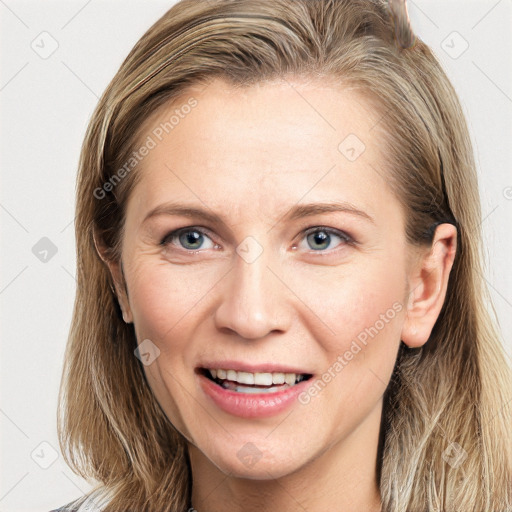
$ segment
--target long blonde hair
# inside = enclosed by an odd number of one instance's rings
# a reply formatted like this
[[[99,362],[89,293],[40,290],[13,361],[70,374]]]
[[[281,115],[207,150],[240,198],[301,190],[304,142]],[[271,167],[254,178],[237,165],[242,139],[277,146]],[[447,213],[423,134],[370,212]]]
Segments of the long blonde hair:
[[[449,281],[445,303],[427,343],[421,349],[408,349],[402,342],[393,375],[384,397],[378,469],[383,512],[422,512],[426,511],[503,512],[512,510],[512,419],[510,403],[512,380],[484,279],[480,204],[473,151],[465,120],[456,93],[432,51],[419,38],[407,49],[397,43],[394,20],[386,0],[181,0],[166,13],[138,41],[103,94],[89,124],[80,158],[76,200],[77,290],[63,373],[58,416],[61,448],[68,464],[82,477],[97,481],[96,493],[110,498],[105,511],[184,512],[190,506],[191,475],[185,439],[170,423],[150,390],[140,361],[134,354],[137,343],[133,326],[123,321],[109,270],[96,251],[92,232],[105,244],[107,258],[119,259],[126,202],[140,175],[135,168],[118,173],[139,143],[137,127],[160,106],[183,96],[188,86],[221,77],[240,87],[289,76],[312,76],[360,89],[382,114],[375,134],[383,138],[389,149],[386,162],[393,190],[407,211],[406,239],[412,244],[431,244],[434,225],[449,221],[458,227],[458,250]]]

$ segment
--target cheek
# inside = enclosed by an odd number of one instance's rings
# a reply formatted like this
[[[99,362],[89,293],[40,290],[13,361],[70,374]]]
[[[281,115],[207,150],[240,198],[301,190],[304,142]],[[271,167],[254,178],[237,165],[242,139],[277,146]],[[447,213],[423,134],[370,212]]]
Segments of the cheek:
[[[402,312],[405,308],[403,304],[403,291],[406,283],[404,268],[398,263],[389,266],[389,258],[384,258],[364,261],[360,264],[344,267],[324,269],[313,278],[301,276],[296,282],[297,295],[303,298],[309,309],[310,329],[316,324],[317,339],[321,339],[324,350],[329,354],[331,359],[350,349],[352,341],[356,339],[363,348],[372,339],[395,340],[400,336]]]
[[[399,259],[395,259],[396,264],[390,265],[391,258],[383,257],[368,261],[362,266],[355,265],[346,270],[340,268],[327,279],[321,279],[322,287],[317,288],[321,293],[308,294],[312,301],[308,303],[312,310],[319,313],[323,325],[330,327],[317,329],[315,337],[325,355],[325,366],[315,385],[310,388],[308,395],[301,398],[303,403],[315,402],[317,396],[322,396],[319,402],[343,404],[335,414],[331,406],[329,414],[339,415],[338,427],[343,430],[346,420],[355,426],[380,400],[390,380],[396,359],[405,309],[403,292],[406,279],[404,269]],[[354,412],[349,421],[345,416],[347,407]],[[319,407],[318,414],[328,409]]]
[[[139,340],[143,337],[154,339],[156,344],[167,339],[172,338],[179,342],[188,326],[192,325],[201,307],[201,302],[218,279],[217,274],[210,269],[202,272],[200,268],[193,270],[187,265],[172,265],[167,261],[156,262],[146,261],[134,266],[131,276],[126,278],[129,279],[130,303]]]
[[[344,351],[337,360],[340,364],[344,374],[341,383],[345,385],[347,393],[346,397],[347,403],[357,404],[379,399],[385,391],[389,383],[395,364],[399,346],[405,309],[403,302],[404,275],[389,269],[387,273],[380,276],[378,280],[366,283],[367,287],[365,295],[358,301],[359,311],[354,310],[353,314],[357,321],[351,333],[349,344],[344,346]]]
[[[324,286],[317,288],[321,293],[308,294],[311,300],[308,304],[318,315],[329,329],[322,327],[316,329],[314,337],[322,350],[325,362],[321,373],[310,388],[298,400],[303,404],[312,406],[316,415],[332,426],[334,435],[345,435],[363,421],[379,403],[389,383],[396,360],[405,309],[403,303],[403,292],[405,284],[405,273],[400,265],[391,266],[383,259],[365,263],[361,268],[352,267],[348,271],[332,273],[330,280],[320,280]]]
[[[126,276],[129,284],[130,302],[134,320],[136,335],[139,344],[150,340],[159,350],[151,349],[156,356],[151,364],[144,365],[144,371],[155,397],[175,426],[190,441],[189,429],[194,420],[185,421],[183,414],[183,404],[189,403],[194,375],[190,370],[190,361],[194,359],[193,333],[200,321],[199,317],[203,299],[214,284],[211,271],[200,276],[201,272],[196,272],[185,266],[172,266],[167,262],[145,260],[131,267],[131,272]]]

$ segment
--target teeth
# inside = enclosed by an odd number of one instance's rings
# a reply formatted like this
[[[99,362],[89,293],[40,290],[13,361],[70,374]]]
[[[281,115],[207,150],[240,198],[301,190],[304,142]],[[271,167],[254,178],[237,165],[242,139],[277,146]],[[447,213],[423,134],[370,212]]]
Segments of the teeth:
[[[294,374],[286,373],[285,376],[285,382],[289,385],[291,386],[294,385],[297,379],[297,377],[301,377]]]
[[[234,372],[236,375],[234,379],[230,379],[236,381],[242,384],[251,385],[255,384],[255,378],[254,374],[246,372]]]
[[[253,394],[260,393],[258,394],[265,393],[274,393],[282,390],[284,386],[276,386],[265,388],[256,387],[250,386],[240,386],[233,383],[229,383],[229,381],[225,381],[222,383],[222,387],[241,393],[246,393]]]
[[[284,384],[285,382],[285,374],[283,373],[276,373],[272,374],[272,383],[275,384]],[[295,375],[293,374],[288,374],[291,375]]]
[[[246,385],[255,385],[266,386],[287,384],[291,387],[305,378],[302,374],[276,372],[274,373],[260,373],[238,372],[234,370],[216,369],[209,369],[210,375],[214,378],[231,381]]]
[[[270,373],[255,373],[254,376],[254,382],[256,385],[260,385],[267,386],[272,385],[272,374]]]

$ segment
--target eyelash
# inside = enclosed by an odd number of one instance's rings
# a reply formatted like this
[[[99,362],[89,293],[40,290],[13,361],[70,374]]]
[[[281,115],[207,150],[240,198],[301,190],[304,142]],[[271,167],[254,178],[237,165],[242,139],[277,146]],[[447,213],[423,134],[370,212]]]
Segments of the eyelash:
[[[355,245],[356,241],[351,236],[344,232],[336,229],[322,226],[315,226],[304,230],[301,234],[302,236],[301,240],[313,233],[318,232],[324,232],[330,235],[338,236],[344,242],[339,245]],[[171,245],[171,241],[178,237],[180,234],[190,232],[196,232],[206,236],[211,239],[207,232],[197,226],[191,226],[178,229],[170,232],[161,240],[160,245],[165,247]],[[337,248],[330,250],[315,250],[311,249],[308,253],[313,253],[319,255],[330,254],[336,251]],[[182,251],[188,254],[196,254],[204,251],[204,249],[190,250],[181,247]],[[294,244],[294,248],[298,245]],[[219,245],[216,244],[212,241],[217,246]]]

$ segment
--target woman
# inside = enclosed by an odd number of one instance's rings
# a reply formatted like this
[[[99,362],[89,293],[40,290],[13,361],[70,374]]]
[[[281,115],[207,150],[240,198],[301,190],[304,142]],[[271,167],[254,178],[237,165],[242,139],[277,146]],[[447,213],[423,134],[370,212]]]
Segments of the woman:
[[[95,491],[61,510],[234,512],[258,510],[429,511],[512,511],[511,378],[498,332],[486,310],[487,291],[482,277],[481,216],[475,165],[467,127],[455,92],[429,47],[412,35],[401,6],[381,1],[183,0],[171,8],[137,43],[106,90],[90,122],[82,150],[77,191],[78,287],[62,385],[60,420],[61,447],[71,467],[81,476],[98,481]]]

